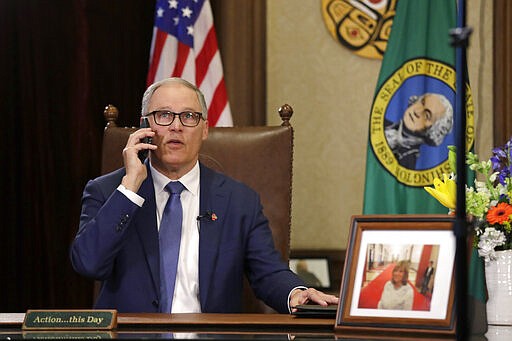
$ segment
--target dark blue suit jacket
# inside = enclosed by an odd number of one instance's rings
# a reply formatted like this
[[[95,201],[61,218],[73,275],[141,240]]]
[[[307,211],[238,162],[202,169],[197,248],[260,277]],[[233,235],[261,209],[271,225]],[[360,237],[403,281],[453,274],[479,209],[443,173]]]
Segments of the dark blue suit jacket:
[[[281,259],[279,252],[275,249],[268,221],[264,215],[258,194],[247,186],[200,164],[200,212],[214,211],[218,219],[214,221],[203,219],[200,223],[199,258],[199,296],[202,312],[233,313],[242,311],[243,275],[246,274],[253,289],[258,297],[279,312],[288,313],[287,298],[291,288],[304,284]],[[148,176],[137,193],[146,200],[141,208],[116,189],[125,173],[123,168],[88,182],[83,193],[79,230],[71,247],[71,259],[74,269],[82,275],[102,281],[102,287],[95,305],[96,309],[116,309],[120,312],[158,312],[159,292],[159,248],[153,180],[148,165]]]

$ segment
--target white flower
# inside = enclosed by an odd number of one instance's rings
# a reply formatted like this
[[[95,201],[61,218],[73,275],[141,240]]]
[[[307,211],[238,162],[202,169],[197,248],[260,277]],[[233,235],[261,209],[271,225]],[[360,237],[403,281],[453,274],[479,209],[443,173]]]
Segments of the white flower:
[[[480,235],[478,246],[478,252],[480,256],[484,258],[485,262],[488,262],[496,259],[495,251],[495,247],[502,245],[506,242],[506,238],[505,234],[501,231],[496,230],[496,229],[491,227],[487,227],[482,235]]]
[[[508,194],[508,190],[507,187],[500,183],[498,183],[496,187],[498,191],[498,197],[501,197],[502,195],[506,195]]]
[[[481,181],[474,180],[475,187],[477,192],[484,193],[490,193],[489,189],[487,187],[485,182]]]

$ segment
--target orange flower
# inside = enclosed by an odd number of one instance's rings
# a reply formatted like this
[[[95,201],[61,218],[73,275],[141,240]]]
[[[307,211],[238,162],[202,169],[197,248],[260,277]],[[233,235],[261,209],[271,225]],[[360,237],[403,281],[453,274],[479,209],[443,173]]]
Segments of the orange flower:
[[[510,215],[512,215],[512,206],[509,204],[502,202],[497,205],[497,206],[490,208],[487,214],[487,219],[490,224],[501,224],[509,220],[510,219]]]

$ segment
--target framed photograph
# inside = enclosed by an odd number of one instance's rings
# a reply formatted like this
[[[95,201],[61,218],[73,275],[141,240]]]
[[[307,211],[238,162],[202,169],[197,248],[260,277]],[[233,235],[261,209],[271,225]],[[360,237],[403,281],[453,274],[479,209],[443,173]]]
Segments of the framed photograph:
[[[319,289],[328,294],[338,295],[340,291],[343,268],[345,261],[346,249],[346,245],[340,245],[339,248],[333,249],[326,248],[318,249],[299,249],[294,248],[290,250],[290,268],[296,273],[296,265],[298,261],[303,259],[310,260],[314,263],[312,266],[316,272],[318,278],[319,275],[322,282],[322,286]]]
[[[371,334],[406,334],[455,335],[454,294],[454,271],[456,244],[453,228],[454,218],[447,215],[360,215],[352,217],[350,233],[340,291],[340,302],[336,318],[335,331],[346,334],[363,332]]]
[[[297,274],[307,285],[307,286],[322,290],[330,290],[332,286],[331,281],[329,267],[329,260],[326,258],[317,258],[309,257],[307,258],[290,258],[289,264],[291,270]]]

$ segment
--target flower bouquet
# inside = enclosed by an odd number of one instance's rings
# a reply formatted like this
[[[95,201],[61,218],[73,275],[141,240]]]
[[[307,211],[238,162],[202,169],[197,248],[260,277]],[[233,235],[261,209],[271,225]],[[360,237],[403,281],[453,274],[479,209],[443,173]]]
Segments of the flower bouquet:
[[[493,149],[491,158],[486,161],[480,161],[477,155],[471,152],[466,153],[466,162],[470,169],[476,172],[476,177],[473,188],[466,186],[466,214],[472,218],[474,229],[474,245],[477,249],[479,254],[487,262],[496,258],[496,251],[512,249],[512,218],[512,207],[511,203],[512,191],[512,138],[504,146]],[[450,146],[448,158],[452,174],[444,174],[442,180],[438,178],[434,180],[434,187],[424,187],[426,191],[452,212],[456,209],[456,200],[455,147]]]

